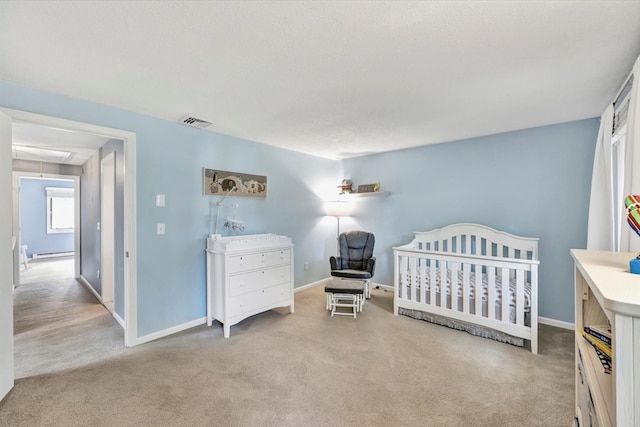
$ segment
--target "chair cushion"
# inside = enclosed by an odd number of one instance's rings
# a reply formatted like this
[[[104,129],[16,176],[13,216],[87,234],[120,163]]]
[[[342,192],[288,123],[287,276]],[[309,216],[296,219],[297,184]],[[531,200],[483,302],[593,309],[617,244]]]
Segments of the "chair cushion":
[[[368,271],[362,270],[343,269],[343,270],[331,270],[331,276],[338,277],[357,279],[366,280],[371,279],[372,275]]]
[[[330,293],[353,294],[364,294],[365,282],[362,280],[339,280],[333,279],[328,281],[325,285],[325,292]]]
[[[373,234],[368,232],[356,230],[339,234],[339,244],[340,262],[339,269],[366,270],[367,260],[373,256],[373,250],[375,242],[375,238]]]

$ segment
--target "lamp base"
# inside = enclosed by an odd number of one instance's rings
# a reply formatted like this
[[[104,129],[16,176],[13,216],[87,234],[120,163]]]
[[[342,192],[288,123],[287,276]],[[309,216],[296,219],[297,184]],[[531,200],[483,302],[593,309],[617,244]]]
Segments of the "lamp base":
[[[630,272],[633,274],[640,274],[640,258],[634,258],[629,261]]]

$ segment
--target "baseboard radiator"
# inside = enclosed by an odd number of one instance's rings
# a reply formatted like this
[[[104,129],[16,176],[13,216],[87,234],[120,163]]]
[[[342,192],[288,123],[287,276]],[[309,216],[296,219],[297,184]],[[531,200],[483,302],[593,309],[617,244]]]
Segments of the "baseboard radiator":
[[[59,252],[55,253],[45,253],[39,254],[35,253],[31,255],[33,260],[38,259],[51,258],[60,257],[73,256],[75,252]]]

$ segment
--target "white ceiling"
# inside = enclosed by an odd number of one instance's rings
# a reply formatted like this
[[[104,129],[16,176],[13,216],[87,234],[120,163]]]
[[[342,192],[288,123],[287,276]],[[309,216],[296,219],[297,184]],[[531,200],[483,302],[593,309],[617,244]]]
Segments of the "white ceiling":
[[[332,159],[349,157],[599,116],[623,83],[640,51],[640,1],[458,1],[400,2],[336,1],[188,2],[178,1],[32,2],[0,1],[0,79],[176,122],[188,114],[214,123],[206,129]]]
[[[108,137],[77,132],[31,124],[15,122],[12,127],[13,153],[13,159],[76,165],[82,165],[103,145],[108,141]]]

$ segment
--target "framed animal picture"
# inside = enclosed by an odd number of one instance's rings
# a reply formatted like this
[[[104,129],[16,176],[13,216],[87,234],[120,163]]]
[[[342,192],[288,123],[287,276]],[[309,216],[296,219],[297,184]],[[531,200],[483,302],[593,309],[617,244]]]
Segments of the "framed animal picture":
[[[267,198],[267,177],[263,176],[244,173],[226,171],[203,168],[203,195],[218,195],[223,196],[228,194],[239,197]]]

